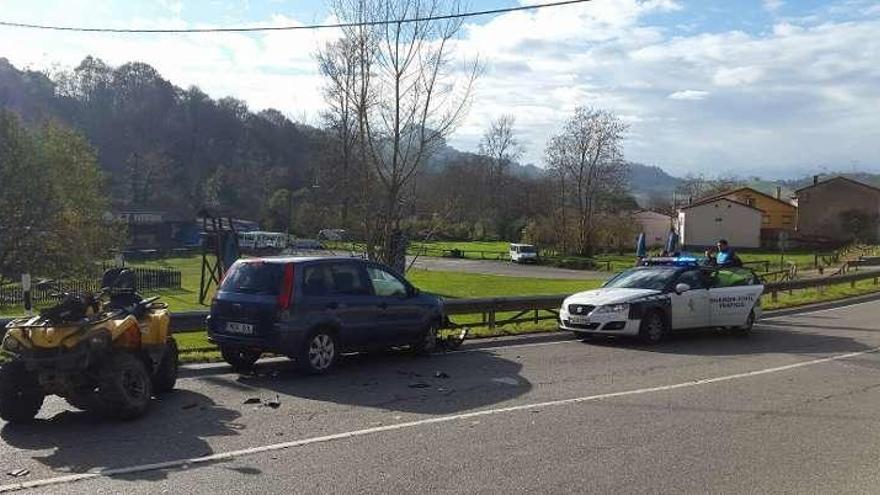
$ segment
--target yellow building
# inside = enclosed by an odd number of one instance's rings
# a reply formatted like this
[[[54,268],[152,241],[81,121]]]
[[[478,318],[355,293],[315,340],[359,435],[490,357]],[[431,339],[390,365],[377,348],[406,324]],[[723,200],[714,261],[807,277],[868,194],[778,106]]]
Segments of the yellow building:
[[[780,231],[794,232],[796,227],[797,207],[791,203],[781,198],[781,189],[777,187],[776,197],[764,193],[749,187],[742,187],[714,195],[709,198],[702,198],[700,202],[712,198],[725,198],[745,204],[753,207],[762,210],[762,237],[770,238],[774,234]]]

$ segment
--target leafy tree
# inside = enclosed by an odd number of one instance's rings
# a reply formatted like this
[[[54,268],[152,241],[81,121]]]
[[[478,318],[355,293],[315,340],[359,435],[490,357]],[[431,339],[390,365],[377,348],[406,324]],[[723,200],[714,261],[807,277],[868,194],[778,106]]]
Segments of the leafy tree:
[[[23,272],[53,276],[79,275],[91,271],[95,260],[106,258],[111,248],[118,247],[123,237],[123,230],[106,217],[109,204],[102,188],[103,180],[92,149],[85,139],[74,131],[51,122],[33,131],[23,127],[18,117],[9,112],[0,111],[0,277],[10,280],[15,279]]]

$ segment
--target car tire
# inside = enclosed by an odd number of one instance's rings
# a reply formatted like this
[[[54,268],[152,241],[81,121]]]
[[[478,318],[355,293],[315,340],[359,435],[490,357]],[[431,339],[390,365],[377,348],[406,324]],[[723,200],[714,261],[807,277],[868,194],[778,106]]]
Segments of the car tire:
[[[420,334],[419,340],[410,345],[411,351],[416,355],[428,355],[437,349],[438,340],[437,335],[439,330],[439,326],[436,322],[432,322]]]
[[[0,418],[10,423],[23,423],[32,421],[42,406],[45,396],[34,374],[28,373],[23,363],[18,361],[12,361],[0,365]]]
[[[178,375],[179,359],[179,350],[176,341],[173,337],[170,337],[166,343],[162,358],[153,377],[153,391],[157,394],[163,394],[171,392],[175,387]]]
[[[659,343],[666,335],[667,331],[667,324],[663,314],[659,311],[652,311],[643,318],[640,325],[639,334],[639,338],[643,343],[651,345]]]
[[[753,309],[749,314],[745,325],[737,327],[733,327],[736,334],[742,336],[746,336],[750,335],[754,326],[756,319],[756,315]]]
[[[254,349],[235,346],[221,345],[220,348],[222,358],[227,363],[236,371],[249,371],[253,369],[254,365],[261,356],[263,352],[258,349]]]
[[[143,361],[132,354],[123,352],[111,356],[101,368],[99,374],[98,396],[102,413],[107,416],[123,420],[130,420],[142,416],[150,406],[152,395],[152,380]]]
[[[297,363],[300,369],[306,373],[315,375],[326,374],[334,369],[338,361],[340,349],[337,338],[332,331],[325,329],[320,329],[311,333],[304,343],[300,352],[297,357]]]

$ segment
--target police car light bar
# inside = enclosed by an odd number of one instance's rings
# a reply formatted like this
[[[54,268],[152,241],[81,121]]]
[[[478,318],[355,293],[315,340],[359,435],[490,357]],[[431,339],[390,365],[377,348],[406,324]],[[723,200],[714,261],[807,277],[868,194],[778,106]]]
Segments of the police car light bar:
[[[641,260],[640,265],[645,266],[697,266],[706,260],[701,258],[690,256],[680,256],[678,257],[655,257],[645,258]]]

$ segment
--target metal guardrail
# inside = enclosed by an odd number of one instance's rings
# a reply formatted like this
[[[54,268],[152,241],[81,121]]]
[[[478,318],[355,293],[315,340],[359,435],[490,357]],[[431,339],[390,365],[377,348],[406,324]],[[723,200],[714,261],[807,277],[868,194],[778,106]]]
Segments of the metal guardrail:
[[[481,322],[469,324],[473,326],[488,326],[492,328],[506,324],[536,322],[557,319],[558,310],[562,302],[569,294],[557,295],[531,296],[460,299],[448,299],[443,302],[448,316],[481,315]],[[875,285],[880,285],[880,270],[876,271],[865,271],[830,277],[814,278],[765,284],[764,294],[769,295],[775,302],[779,292],[826,287],[833,285],[848,284],[854,287],[857,282],[873,279]],[[173,330],[179,333],[202,331],[204,320],[208,313],[207,311],[174,312],[171,322]],[[0,334],[8,320],[0,320]],[[450,328],[458,328],[464,325],[451,322]],[[499,320],[499,314],[505,317]]]

